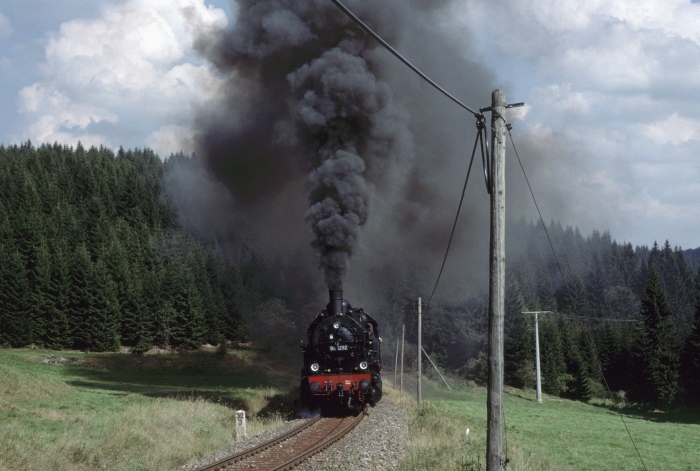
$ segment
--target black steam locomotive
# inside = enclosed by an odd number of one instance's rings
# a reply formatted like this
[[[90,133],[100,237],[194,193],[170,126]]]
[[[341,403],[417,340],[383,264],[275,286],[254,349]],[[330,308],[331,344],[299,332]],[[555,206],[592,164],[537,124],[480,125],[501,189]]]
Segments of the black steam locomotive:
[[[330,301],[326,307],[309,326],[306,341],[302,341],[304,364],[301,373],[301,402],[303,407],[313,410],[318,408],[329,409],[360,410],[367,404],[374,406],[382,397],[380,340],[377,322],[360,308],[354,309],[343,297],[342,290],[329,290]]]

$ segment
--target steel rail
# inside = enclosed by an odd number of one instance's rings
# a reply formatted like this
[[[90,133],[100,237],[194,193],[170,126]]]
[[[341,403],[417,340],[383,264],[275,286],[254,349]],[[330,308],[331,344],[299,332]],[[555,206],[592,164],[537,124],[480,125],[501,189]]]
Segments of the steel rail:
[[[324,450],[351,432],[362,420],[367,415],[366,411],[363,411],[348,425],[334,435],[330,435],[322,442],[310,448],[306,451],[301,453],[296,457],[289,460],[270,471],[282,471],[294,468],[296,466],[316,454]]]
[[[238,469],[247,459],[258,460],[254,465],[257,470],[274,471],[290,470],[312,456],[324,450],[339,440],[356,427],[367,414],[364,410],[355,417],[347,417],[334,424],[328,422],[334,419],[323,419],[320,415],[307,421],[303,424],[281,435],[256,446],[197,469],[197,471],[221,471],[229,469]],[[282,446],[292,450],[298,448],[303,448],[293,456],[280,464],[279,462],[265,463],[265,460],[269,460],[269,449],[278,446]],[[313,438],[314,434],[318,435],[321,431],[322,437]],[[321,427],[319,431],[314,432],[315,427]],[[323,431],[324,424],[329,430]],[[304,440],[311,440],[307,445]]]
[[[291,430],[283,434],[254,447],[240,452],[203,467],[197,469],[197,471],[218,471],[223,470],[229,465],[260,453],[296,435],[317,423],[321,420],[321,416],[316,416]]]

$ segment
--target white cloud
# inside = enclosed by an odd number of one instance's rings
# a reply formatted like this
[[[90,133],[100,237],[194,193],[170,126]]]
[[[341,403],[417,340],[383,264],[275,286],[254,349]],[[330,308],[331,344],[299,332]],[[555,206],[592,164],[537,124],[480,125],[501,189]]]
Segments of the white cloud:
[[[13,28],[9,19],[0,11],[0,40],[4,40],[10,38],[14,32],[14,28]]]
[[[194,131],[190,128],[182,126],[172,125],[167,125],[151,133],[146,139],[146,145],[152,149],[162,158],[166,158],[173,154],[180,152],[190,157],[195,151],[194,144]]]
[[[40,112],[40,116],[30,125],[28,132],[32,139],[38,142],[72,142],[80,140],[85,144],[107,144],[104,140],[100,143],[100,137],[86,131],[89,125],[100,122],[116,123],[117,115],[111,111],[88,104],[84,104],[73,102],[65,95],[55,88],[38,83],[31,85],[20,90],[21,111],[28,113],[35,113]]]
[[[698,172],[695,160],[700,150],[700,108],[697,101],[700,94],[700,4],[685,0],[640,0],[635,2],[592,0],[529,0],[518,2],[503,0],[477,0],[455,8],[455,16],[477,40],[470,43],[505,83],[514,83],[508,93],[521,96],[530,108],[519,132],[524,132],[538,154],[562,163],[559,167],[542,165],[536,169],[567,194],[570,212],[561,209],[556,216],[574,218],[567,224],[619,230],[619,236],[641,243],[651,243],[640,236],[654,228],[647,220],[660,216],[667,239],[688,247],[700,246],[700,238],[687,228],[694,227],[700,207],[696,202]],[[561,208],[561,201],[550,201],[551,206]],[[521,75],[512,75],[514,70],[523,71]]]
[[[142,146],[149,130],[158,127],[168,129],[169,123],[185,128],[192,109],[211,98],[221,83],[211,66],[195,55],[192,48],[197,35],[225,27],[227,20],[224,11],[206,6],[203,0],[127,0],[118,5],[106,7],[98,19],[77,19],[60,24],[60,30],[50,35],[45,51],[46,61],[42,68],[44,77],[41,82],[24,88],[20,93],[20,110],[30,121],[26,137],[39,142],[60,137],[70,143],[87,134],[127,147]],[[151,139],[163,148],[167,148],[163,141],[168,133],[161,132],[158,139]],[[183,146],[180,138],[175,147]]]
[[[638,90],[647,88],[651,82],[651,78],[658,73],[659,65],[657,58],[648,55],[646,47],[647,43],[643,35],[632,34],[628,31],[615,25],[612,31],[607,31],[598,43],[589,44],[584,47],[572,47],[562,52],[561,56],[554,56],[550,68],[555,69],[551,73],[564,74],[579,85],[588,88],[592,87],[614,91]]]
[[[107,19],[90,21],[76,20],[61,25],[60,32],[51,39],[46,49],[47,69],[64,86],[78,90],[86,87],[98,93],[110,92],[114,94],[131,93],[142,91],[152,84],[159,71],[183,57],[183,52],[171,28],[153,11],[137,12],[132,9],[121,9],[107,13]]]
[[[557,34],[584,29],[589,25],[591,18],[591,14],[600,4],[600,2],[592,0],[584,2],[571,2],[556,0],[533,1],[531,7],[525,2],[520,6],[523,10],[528,9],[536,23]]]
[[[541,107],[560,112],[573,113],[586,113],[590,111],[593,102],[597,101],[593,94],[589,92],[574,91],[569,83],[551,84],[544,87],[538,87],[534,88],[531,98]]]
[[[700,140],[700,121],[679,116],[678,113],[674,113],[664,119],[640,126],[640,134],[653,141],[659,144],[670,144],[677,145],[685,143],[692,140]]]

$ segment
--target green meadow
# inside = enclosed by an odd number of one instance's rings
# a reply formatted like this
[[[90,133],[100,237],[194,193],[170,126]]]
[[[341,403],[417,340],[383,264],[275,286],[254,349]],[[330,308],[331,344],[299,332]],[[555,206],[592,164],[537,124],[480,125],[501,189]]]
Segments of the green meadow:
[[[208,351],[179,354],[150,354],[140,358],[118,353],[92,354],[30,350],[0,350],[0,471],[33,470],[168,470],[223,448],[235,441],[235,409],[247,410],[249,435],[296,417],[297,370],[290,354],[286,364],[272,363],[256,351],[233,351],[221,356]],[[505,423],[504,447],[510,471],[598,470],[631,471],[644,470],[684,471],[700,469],[700,410],[646,412],[630,408],[618,411],[604,404],[585,404],[547,396],[538,405],[533,392],[506,388],[504,399]],[[422,407],[416,407],[415,380],[406,376],[403,395],[391,386],[394,374],[385,374],[386,399],[405,407],[410,421],[409,453],[401,465],[401,470],[486,470],[486,389],[450,380],[453,391],[428,378],[424,379]]]
[[[91,354],[26,350],[0,350],[0,470],[167,470],[230,445],[235,439],[235,409],[247,410],[249,435],[286,420],[294,414],[294,400],[298,393],[296,375],[278,373],[250,352],[235,352],[222,356],[211,353],[163,354],[135,358],[127,354]]]
[[[536,403],[534,391],[524,391],[506,388],[503,403],[505,420],[504,451],[508,460],[507,470],[538,471],[588,470],[635,471],[641,470],[688,471],[700,469],[700,410],[681,410],[669,412],[641,412],[632,408],[617,410],[604,404],[593,405],[545,396],[542,403]],[[417,408],[415,396],[404,394],[403,400],[410,413],[411,452],[402,465],[402,470],[460,469],[465,470],[486,470],[486,389],[456,385],[452,392],[431,381],[426,381],[423,386],[425,401]],[[466,428],[470,429],[469,440],[465,436]]]

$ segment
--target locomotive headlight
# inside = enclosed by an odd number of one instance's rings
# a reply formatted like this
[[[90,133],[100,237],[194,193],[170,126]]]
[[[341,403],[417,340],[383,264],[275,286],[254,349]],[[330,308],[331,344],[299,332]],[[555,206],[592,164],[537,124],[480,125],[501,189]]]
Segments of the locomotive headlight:
[[[366,370],[368,366],[368,363],[365,361],[364,361],[360,363],[360,367],[362,370]]]
[[[310,365],[310,368],[312,372],[318,372],[319,370],[319,365],[318,363],[314,363]]]
[[[335,322],[333,325],[334,328],[337,329],[340,327],[340,322]]]

